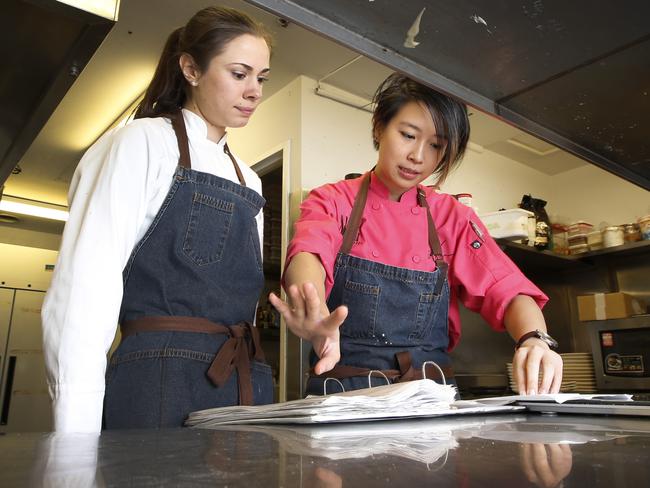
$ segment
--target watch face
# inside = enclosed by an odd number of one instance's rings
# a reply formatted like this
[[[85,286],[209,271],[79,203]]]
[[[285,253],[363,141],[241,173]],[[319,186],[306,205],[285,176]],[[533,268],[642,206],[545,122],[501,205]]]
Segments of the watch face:
[[[548,343],[550,347],[557,347],[558,345],[557,341],[554,339],[548,334],[542,331],[537,331],[538,333],[538,337]]]

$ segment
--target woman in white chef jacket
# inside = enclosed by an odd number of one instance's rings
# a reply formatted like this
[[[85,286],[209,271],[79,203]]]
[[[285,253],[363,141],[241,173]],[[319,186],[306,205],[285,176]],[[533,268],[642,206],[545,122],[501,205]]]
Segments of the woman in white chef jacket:
[[[43,308],[44,350],[57,432],[99,432],[103,414],[105,428],[130,428],[180,426],[190,411],[234,404],[258,404],[272,402],[271,368],[264,362],[253,320],[263,281],[261,258],[262,212],[261,182],[255,173],[232,155],[226,143],[226,127],[244,127],[260,102],[263,82],[268,77],[271,41],[267,30],[248,16],[232,9],[210,7],[197,12],[186,25],[170,34],[153,78],[131,124],[103,136],[84,155],[73,178],[70,191],[71,208],[53,281]],[[106,371],[106,356],[119,322],[123,338]]]

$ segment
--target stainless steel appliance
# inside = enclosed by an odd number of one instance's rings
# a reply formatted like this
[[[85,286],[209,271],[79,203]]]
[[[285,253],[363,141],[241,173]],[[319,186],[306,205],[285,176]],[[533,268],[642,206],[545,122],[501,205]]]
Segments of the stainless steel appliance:
[[[596,381],[599,390],[650,391],[650,315],[641,315],[629,318],[587,322],[584,324],[589,330],[592,348]]]

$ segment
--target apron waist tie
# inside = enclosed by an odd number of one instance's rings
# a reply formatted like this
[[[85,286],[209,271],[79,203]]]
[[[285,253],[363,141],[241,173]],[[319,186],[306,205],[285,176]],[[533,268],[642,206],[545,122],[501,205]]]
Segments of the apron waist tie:
[[[403,351],[395,354],[399,366],[399,370],[395,369],[380,370],[346,365],[337,365],[331,370],[316,376],[312,368],[309,375],[313,378],[334,378],[339,380],[354,377],[368,376],[371,372],[377,372],[383,374],[393,383],[397,383],[415,380],[419,380],[424,378],[421,370],[417,370],[412,367],[411,353],[407,351]],[[426,378],[438,381],[442,381],[439,371],[435,366],[428,364],[426,367]],[[454,375],[452,366],[439,366],[445,376],[445,379],[451,379]]]
[[[217,353],[206,374],[215,386],[222,387],[236,369],[238,379],[239,405],[253,405],[253,393],[250,361],[254,359],[264,363],[264,355],[260,343],[258,330],[248,322],[242,322],[228,326],[198,317],[154,316],[147,316],[133,320],[125,321],[120,327],[123,338],[142,332],[162,331],[173,332],[189,332],[215,334],[225,334],[229,336]]]

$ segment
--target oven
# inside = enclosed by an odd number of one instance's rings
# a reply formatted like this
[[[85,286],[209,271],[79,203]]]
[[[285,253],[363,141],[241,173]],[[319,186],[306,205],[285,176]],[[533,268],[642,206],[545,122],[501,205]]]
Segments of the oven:
[[[589,328],[593,356],[596,384],[599,390],[624,390],[629,392],[650,391],[650,315],[646,314],[623,319],[616,319],[587,322],[583,324]]]

